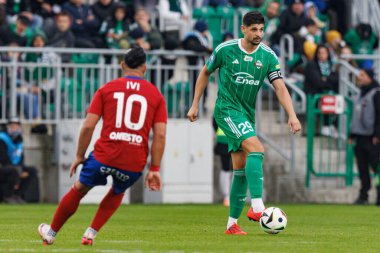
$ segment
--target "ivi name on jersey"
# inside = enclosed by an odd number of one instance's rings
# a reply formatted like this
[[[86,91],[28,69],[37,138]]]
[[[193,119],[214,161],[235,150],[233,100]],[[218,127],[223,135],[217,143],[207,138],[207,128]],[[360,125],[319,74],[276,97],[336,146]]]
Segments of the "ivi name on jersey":
[[[143,140],[142,136],[134,134],[123,132],[111,132],[109,136],[110,139],[113,140],[118,140],[130,142],[130,144],[141,144]]]
[[[139,91],[140,87],[140,83],[138,82],[127,81],[126,85],[126,89],[131,89]]]
[[[124,174],[118,170],[114,168],[104,167],[106,166],[101,166],[100,169],[101,173],[107,175],[111,175],[115,176],[115,177],[123,182],[126,182],[129,178],[129,176]]]
[[[236,75],[235,83],[240,84],[242,84],[253,85],[257,86],[261,83],[257,80],[254,80],[254,77],[251,75],[245,72],[240,72],[233,75],[235,77]]]

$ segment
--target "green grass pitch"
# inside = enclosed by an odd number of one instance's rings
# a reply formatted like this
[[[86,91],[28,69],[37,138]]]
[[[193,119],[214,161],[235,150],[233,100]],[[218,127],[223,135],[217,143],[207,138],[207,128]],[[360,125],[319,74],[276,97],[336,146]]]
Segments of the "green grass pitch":
[[[91,221],[97,207],[96,205],[81,205],[77,212],[61,230],[53,246],[43,246],[37,233],[37,226],[43,222],[50,223],[56,205],[0,205],[0,252],[89,252],[112,253],[137,252],[218,252],[287,253],[315,253],[319,252],[334,253],[350,253],[380,252],[380,207],[372,206],[328,205],[277,205],[287,213],[288,219],[288,225],[284,232],[277,235],[270,235],[263,232],[258,223],[250,222],[245,216],[248,206],[244,210],[239,225],[247,232],[248,236],[233,236],[224,234],[228,213],[228,209],[220,205],[123,205],[97,235],[93,248],[80,245],[82,234]]]

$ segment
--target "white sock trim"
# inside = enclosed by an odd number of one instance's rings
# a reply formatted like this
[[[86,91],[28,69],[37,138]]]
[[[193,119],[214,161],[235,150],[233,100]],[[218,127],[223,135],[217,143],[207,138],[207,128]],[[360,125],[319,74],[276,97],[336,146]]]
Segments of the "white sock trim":
[[[229,229],[235,222],[237,225],[238,220],[239,219],[237,219],[230,217],[228,219],[227,225],[227,229]]]
[[[254,212],[262,212],[265,208],[262,198],[255,198],[251,199],[251,207],[252,207]]]

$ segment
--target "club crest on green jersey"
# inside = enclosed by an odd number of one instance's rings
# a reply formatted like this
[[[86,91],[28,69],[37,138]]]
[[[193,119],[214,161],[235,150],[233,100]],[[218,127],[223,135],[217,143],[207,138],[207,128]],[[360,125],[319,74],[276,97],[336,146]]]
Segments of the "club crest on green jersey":
[[[258,70],[259,69],[263,67],[263,66],[262,62],[259,60],[254,63],[254,64]]]
[[[254,80],[254,77],[251,75],[245,72],[239,72],[233,75],[235,77],[236,75],[235,83],[240,84],[245,84],[258,86],[261,83],[257,80]]]

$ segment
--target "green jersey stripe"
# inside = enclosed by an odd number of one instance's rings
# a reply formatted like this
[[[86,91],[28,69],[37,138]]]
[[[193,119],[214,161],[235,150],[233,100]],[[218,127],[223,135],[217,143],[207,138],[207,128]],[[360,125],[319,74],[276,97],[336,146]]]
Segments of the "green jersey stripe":
[[[216,52],[220,50],[220,48],[221,48],[227,45],[237,43],[237,42],[236,38],[235,40],[225,41],[227,42],[222,43],[215,48],[215,50]]]

